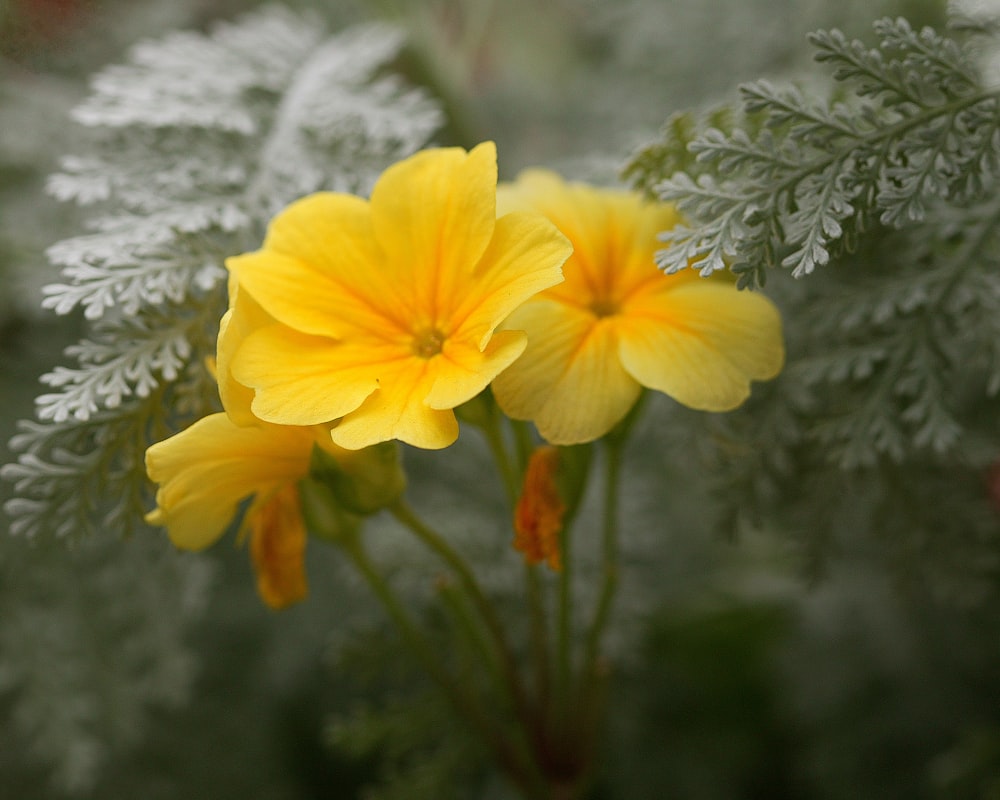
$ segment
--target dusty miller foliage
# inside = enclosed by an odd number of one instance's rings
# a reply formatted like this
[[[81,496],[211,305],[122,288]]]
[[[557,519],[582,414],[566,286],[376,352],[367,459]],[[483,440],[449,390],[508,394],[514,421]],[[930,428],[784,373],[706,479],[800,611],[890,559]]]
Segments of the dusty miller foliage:
[[[0,689],[7,714],[7,749],[42,765],[52,786],[68,794],[87,794],[106,766],[138,743],[146,732],[149,709],[177,707],[187,700],[199,661],[186,642],[192,623],[200,618],[207,602],[212,573],[208,563],[193,556],[165,552],[166,542],[150,537],[137,537],[126,543],[112,537],[92,537],[70,551],[60,548],[59,558],[53,558],[51,548],[9,548],[0,560],[4,581],[0,602],[3,624],[0,628]]]
[[[81,311],[90,332],[65,352],[72,364],[55,368],[40,379],[50,389],[36,400],[36,420],[23,422],[11,445],[19,460],[2,469],[18,495],[6,505],[13,533],[31,537],[79,537],[97,528],[129,532],[150,504],[141,461],[147,445],[217,407],[217,392],[204,360],[211,354],[225,300],[224,257],[258,247],[268,219],[293,199],[319,189],[365,193],[388,164],[423,146],[443,121],[437,103],[387,71],[403,44],[398,30],[378,25],[360,26],[329,37],[318,20],[270,7],[210,33],[177,33],[135,45],[126,63],[105,69],[93,79],[93,92],[72,114],[82,128],[79,153],[62,159],[61,171],[48,180],[52,195],[93,209],[88,233],[53,244],[47,257],[62,269],[62,281],[46,287],[43,305],[61,315]]]
[[[993,21],[953,17],[951,35],[911,27],[905,19],[884,19],[875,23],[876,47],[848,39],[835,29],[811,35],[817,61],[832,73],[833,87],[824,101],[811,89],[759,81],[740,87],[741,104],[670,117],[660,139],[635,155],[625,172],[635,185],[682,208],[689,224],[665,233],[657,262],[668,273],[691,267],[707,274],[730,267],[743,287],[763,285],[770,271],[773,294],[784,307],[790,362],[778,382],[759,389],[745,410],[718,425],[715,453],[727,496],[728,527],[746,519],[800,532],[812,554],[847,545],[872,547],[872,541],[906,554],[908,566],[951,577],[951,588],[973,598],[996,576],[996,515],[987,500],[998,476],[989,470],[999,457],[996,397],[1000,383],[1000,91],[983,55],[997,49],[997,28]]]

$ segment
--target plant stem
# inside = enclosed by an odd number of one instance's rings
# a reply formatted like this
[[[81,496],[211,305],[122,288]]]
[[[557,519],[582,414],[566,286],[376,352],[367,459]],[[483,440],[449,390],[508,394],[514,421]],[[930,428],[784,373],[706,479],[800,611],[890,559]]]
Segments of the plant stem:
[[[481,427],[496,465],[501,475],[509,508],[514,509],[520,490],[520,476],[521,470],[513,465],[508,453],[499,424],[500,418],[495,407],[491,411],[488,422]]]
[[[535,677],[537,695],[543,704],[550,695],[550,662],[547,617],[537,565],[526,563],[524,567],[525,583],[530,614],[530,634],[532,658],[535,666]]]
[[[602,569],[603,581],[592,621],[586,638],[583,668],[579,677],[586,695],[593,691],[599,676],[598,660],[600,655],[601,642],[619,581],[618,540],[618,515],[622,458],[629,435],[644,406],[648,393],[644,392],[622,422],[605,436],[604,490],[602,528]]]
[[[585,645],[584,670],[581,677],[585,683],[589,683],[595,671],[602,637],[617,587],[619,576],[617,531],[618,497],[621,457],[621,444],[608,439],[605,453],[604,504],[602,527],[602,570],[603,582]]]
[[[343,543],[343,548],[377,597],[400,633],[404,641],[430,677],[437,683],[458,714],[472,726],[491,751],[502,769],[524,792],[526,797],[542,799],[549,797],[549,792],[529,753],[522,748],[518,748],[502,735],[468,692],[452,677],[428,642],[422,635],[407,611],[365,553],[358,538]]]
[[[527,598],[530,615],[530,631],[531,649],[536,675],[536,690],[540,698],[548,698],[550,690],[550,667],[548,625],[542,588],[537,569],[534,565],[525,564],[524,573]],[[515,509],[520,490],[521,476],[531,451],[530,435],[523,423],[514,423],[515,443],[518,449],[518,467],[514,466],[510,460],[499,423],[501,418],[495,408],[488,421],[482,428],[498,469],[503,477],[511,510]]]
[[[571,522],[568,518],[559,535],[561,568],[558,587],[557,648],[557,690],[559,698],[559,716],[565,715],[571,680],[571,664],[572,646],[571,642],[572,624],[572,577],[573,573]]]
[[[472,601],[491,635],[514,710],[523,725],[530,722],[530,714],[523,686],[517,671],[516,662],[503,625],[493,605],[483,592],[474,574],[466,562],[443,537],[421,520],[405,500],[400,499],[389,509],[397,520],[415,534],[417,538],[436,554],[452,569],[462,588]]]

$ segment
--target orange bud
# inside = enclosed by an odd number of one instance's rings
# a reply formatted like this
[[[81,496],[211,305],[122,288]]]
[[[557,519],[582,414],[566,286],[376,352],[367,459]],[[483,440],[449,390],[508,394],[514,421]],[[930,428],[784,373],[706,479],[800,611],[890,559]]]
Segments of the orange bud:
[[[557,571],[561,569],[559,539],[566,507],[559,493],[555,480],[560,458],[559,448],[552,446],[543,446],[535,449],[530,458],[524,479],[521,496],[515,509],[514,522],[515,533],[514,548],[523,554],[527,564],[536,564],[545,560],[550,568]]]
[[[301,514],[298,490],[294,484],[288,484],[275,491],[259,506],[248,511],[247,525],[250,529],[250,554],[256,572],[258,594],[267,605],[277,611],[303,599],[307,592],[304,558],[307,535]]]

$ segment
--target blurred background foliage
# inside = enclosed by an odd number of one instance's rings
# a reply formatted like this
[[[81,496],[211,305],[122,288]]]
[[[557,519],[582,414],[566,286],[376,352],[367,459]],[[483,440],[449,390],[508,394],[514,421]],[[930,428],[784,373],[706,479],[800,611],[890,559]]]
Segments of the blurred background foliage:
[[[824,508],[799,509],[788,486],[788,525],[737,526],[729,513],[742,478],[698,457],[707,438],[728,435],[717,422],[662,399],[652,404],[629,454],[623,547],[626,568],[613,637],[615,669],[598,798],[1000,798],[1000,598],[981,547],[966,565],[960,543],[938,542],[904,558],[867,515],[863,486],[855,509],[803,536],[802,513],[821,520]],[[408,669],[373,605],[330,549],[310,548],[311,595],[306,603],[275,616],[256,601],[244,553],[225,543],[198,557],[172,553],[158,534],[140,534],[123,543],[112,531],[69,549],[0,536],[0,796],[15,798],[344,798],[505,797],[416,672]],[[441,99],[449,116],[441,142],[497,141],[505,178],[530,165],[547,164],[571,177],[612,182],[628,157],[676,110],[730,100],[738,82],[760,77],[811,79],[807,31],[833,26],[866,38],[875,17],[902,14],[914,24],[943,24],[945,4],[931,0],[558,0],[325,0],[300,0],[286,4],[320,13],[334,30],[361,19],[388,18],[406,29],[410,42],[399,68]],[[56,279],[44,248],[79,231],[77,212],[45,195],[43,182],[80,133],[67,120],[94,70],[121,60],[130,44],[178,28],[203,29],[255,6],[238,0],[0,0],[0,440],[7,442],[18,418],[30,417],[37,376],[58,362],[63,347],[79,336],[80,319],[41,313],[39,287]],[[508,563],[483,575],[499,595],[511,573],[499,493],[490,493],[480,441],[468,436],[443,455],[407,453],[415,501],[485,564]],[[731,420],[759,433],[761,453],[780,446],[781,419],[763,419],[767,396]],[[995,471],[961,498],[910,498],[932,510],[978,503],[1000,489]],[[397,564],[410,555],[392,525],[377,520],[368,535]],[[398,576],[416,596],[430,595],[435,575],[417,566]],[[940,561],[954,591],[945,591],[914,564]]]

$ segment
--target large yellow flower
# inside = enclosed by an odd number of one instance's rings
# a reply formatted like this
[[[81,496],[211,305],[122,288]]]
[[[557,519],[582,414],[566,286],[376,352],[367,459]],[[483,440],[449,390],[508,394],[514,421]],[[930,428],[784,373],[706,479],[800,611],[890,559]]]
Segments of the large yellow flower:
[[[526,334],[512,326],[497,332],[497,327],[520,303],[561,280],[560,267],[572,249],[563,235],[543,217],[526,212],[496,217],[496,151],[491,142],[467,152],[458,148],[425,150],[389,168],[375,185],[370,201],[347,195],[321,192],[294,203],[273,220],[261,249],[226,261],[238,284],[237,310],[242,297],[251,297],[274,322],[228,337],[228,368],[237,383],[253,390],[252,413],[260,419],[285,425],[303,426],[338,421],[331,433],[334,443],[351,450],[394,438],[426,449],[449,446],[459,434],[453,408],[474,397],[525,350]]]
[[[566,183],[553,173],[535,169],[522,174],[515,184],[499,187],[500,207],[529,208],[545,214],[573,242],[574,252],[564,267],[565,281],[528,301],[511,315],[506,325],[526,331],[530,340],[522,357],[494,380],[493,390],[501,409],[514,418],[534,421],[542,437],[557,445],[591,441],[606,433],[627,414],[644,386],[664,393],[692,408],[713,411],[731,410],[747,399],[751,381],[773,378],[783,366],[784,353],[779,312],[763,295],[738,291],[727,277],[705,279],[690,271],[666,276],[654,266],[658,232],[674,227],[679,218],[672,206],[644,202],[638,194]]]

